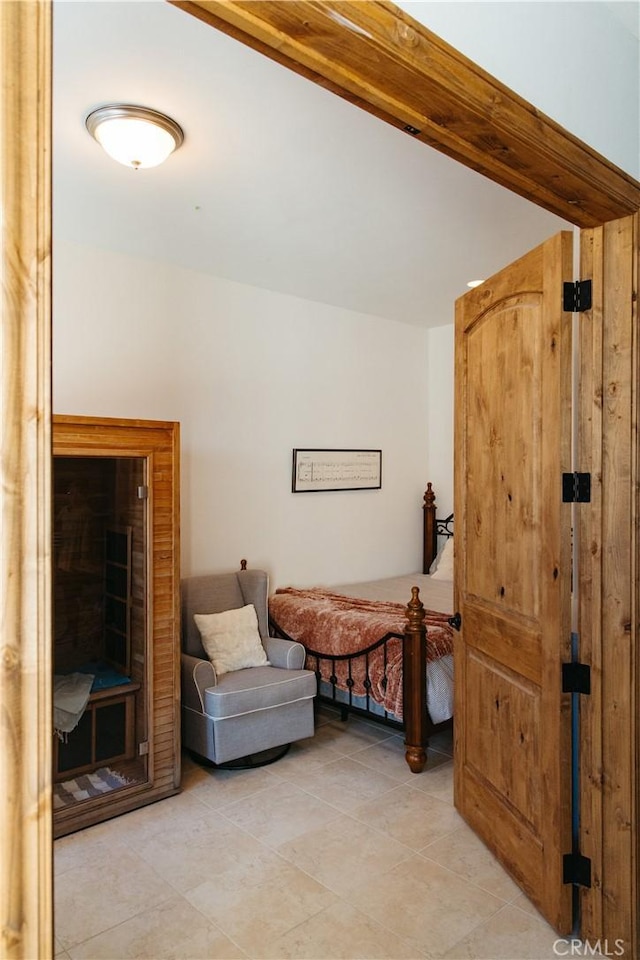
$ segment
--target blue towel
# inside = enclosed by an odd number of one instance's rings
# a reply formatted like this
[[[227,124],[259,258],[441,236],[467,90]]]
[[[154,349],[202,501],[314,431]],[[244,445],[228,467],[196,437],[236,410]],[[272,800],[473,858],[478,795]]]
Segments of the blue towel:
[[[77,672],[88,674],[92,674],[94,678],[91,692],[125,684],[131,682],[131,678],[117,671],[114,667],[107,663],[102,661],[90,662],[77,668]]]

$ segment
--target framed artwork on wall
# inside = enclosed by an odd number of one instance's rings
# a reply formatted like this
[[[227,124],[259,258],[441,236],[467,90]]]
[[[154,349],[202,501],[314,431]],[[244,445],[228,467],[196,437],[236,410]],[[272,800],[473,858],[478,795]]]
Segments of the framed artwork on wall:
[[[329,449],[293,448],[292,492],[310,492],[371,489],[380,489],[382,485],[382,451],[373,449]]]

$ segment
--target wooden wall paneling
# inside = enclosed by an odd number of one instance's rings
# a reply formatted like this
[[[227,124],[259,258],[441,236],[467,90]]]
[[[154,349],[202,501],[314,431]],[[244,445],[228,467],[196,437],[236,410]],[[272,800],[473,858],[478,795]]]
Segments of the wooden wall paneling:
[[[179,596],[180,560],[179,527],[179,424],[171,422],[64,416],[53,416],[53,455],[144,458],[146,465],[145,481],[149,489],[145,566],[147,570],[146,603],[148,611],[147,647],[148,655],[145,674],[146,693],[149,703],[148,752],[148,783],[117,794],[109,800],[108,811],[95,807],[84,814],[80,811],[72,827],[61,817],[55,832],[62,833],[118,814],[177,792],[180,783]]]
[[[50,555],[51,547],[50,444],[51,192],[51,11],[49,3],[32,1],[0,4],[0,65],[3,71],[0,98],[0,169],[2,224],[2,322],[0,326],[0,363],[2,368],[0,494],[2,546],[0,553],[0,645],[0,851],[0,954],[5,958],[48,957],[52,952],[52,897],[51,792],[52,764]]]
[[[636,283],[637,283],[637,216],[609,223],[583,235],[581,273],[594,281],[594,309],[580,319],[582,366],[579,430],[579,470],[592,471],[592,503],[578,506],[580,566],[579,611],[580,656],[592,669],[591,697],[581,697],[582,853],[592,859],[592,888],[582,891],[583,937],[622,939],[629,955],[635,955],[637,943],[637,815],[636,742],[637,709],[635,683],[638,634],[636,573],[638,544],[637,485],[637,386],[638,364]]]
[[[169,0],[177,6],[404,131],[407,125],[416,130],[414,137],[575,224],[586,227],[634,213],[640,206],[640,184],[571,134],[387,0],[370,0],[366,3],[343,0],[298,0],[291,2],[260,0]]]

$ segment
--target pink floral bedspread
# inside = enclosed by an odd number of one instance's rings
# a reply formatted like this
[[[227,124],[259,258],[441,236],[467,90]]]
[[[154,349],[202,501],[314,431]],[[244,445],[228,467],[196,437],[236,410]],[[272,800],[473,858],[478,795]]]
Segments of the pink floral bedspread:
[[[402,638],[407,624],[406,605],[392,602],[364,600],[343,596],[321,588],[301,589],[287,587],[278,589],[269,601],[269,616],[275,631],[301,643],[308,649],[329,657],[357,653],[366,649],[389,633],[400,634],[368,655],[369,695],[387,710],[402,718]],[[348,690],[350,680],[352,693],[359,696],[366,695],[367,665],[365,656],[349,661],[321,661],[318,666],[314,656],[307,659],[309,669],[320,669],[323,679],[328,679],[333,672],[339,689]],[[452,633],[447,614],[425,610],[425,623],[427,630],[427,660],[431,662],[452,652]]]

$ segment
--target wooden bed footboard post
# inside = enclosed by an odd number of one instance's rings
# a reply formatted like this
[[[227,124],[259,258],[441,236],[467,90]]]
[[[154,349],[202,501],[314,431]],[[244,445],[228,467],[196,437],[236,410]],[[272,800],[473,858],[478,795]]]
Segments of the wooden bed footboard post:
[[[428,574],[431,565],[437,554],[437,532],[436,509],[435,503],[436,499],[431,482],[428,482],[426,490],[424,494],[423,515],[423,573]]]
[[[424,607],[419,597],[419,587],[413,586],[411,599],[407,607],[407,620],[403,648],[403,710],[405,729],[405,756],[412,773],[420,773],[426,765],[427,728],[426,687],[426,632]]]

